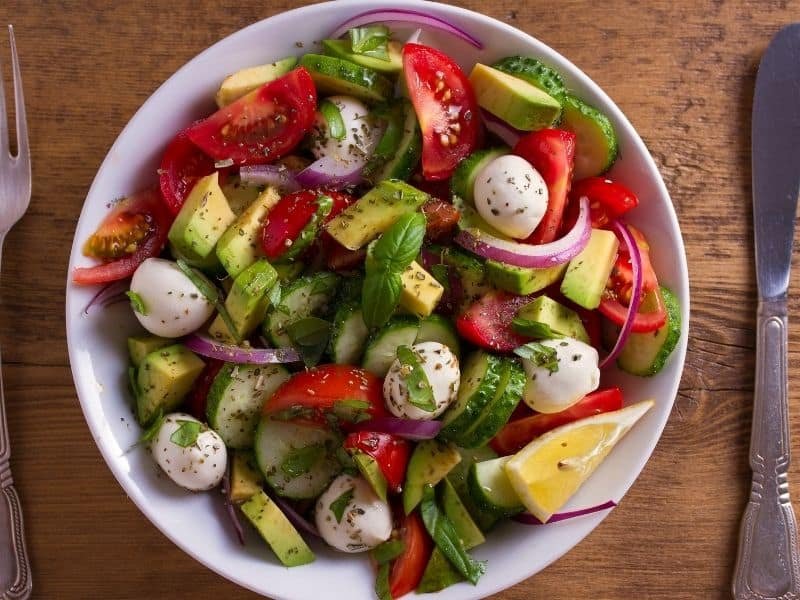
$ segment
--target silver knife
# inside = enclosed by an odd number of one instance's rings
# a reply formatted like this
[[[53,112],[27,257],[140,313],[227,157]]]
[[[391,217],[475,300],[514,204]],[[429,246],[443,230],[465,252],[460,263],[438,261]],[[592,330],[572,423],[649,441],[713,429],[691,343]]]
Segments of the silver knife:
[[[752,179],[756,269],[759,299],[758,303],[753,420],[749,460],[753,473],[750,498],[741,523],[739,547],[733,582],[733,592],[735,600],[800,599],[800,558],[796,521],[790,500],[787,477],[790,454],[788,417],[787,350],[787,297],[795,219],[800,181],[800,27],[800,23],[785,27],[773,39],[762,58],[757,74],[752,121]]]

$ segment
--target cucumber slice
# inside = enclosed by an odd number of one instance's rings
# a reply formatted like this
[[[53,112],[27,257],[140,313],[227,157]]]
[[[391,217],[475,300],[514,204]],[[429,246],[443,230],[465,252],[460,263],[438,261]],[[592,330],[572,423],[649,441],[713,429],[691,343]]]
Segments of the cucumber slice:
[[[458,357],[460,357],[460,346],[459,339],[454,326],[450,320],[443,316],[437,314],[433,314],[426,317],[421,320],[418,334],[414,343],[420,343],[429,341],[438,342],[446,346]]]
[[[456,401],[443,415],[443,428],[440,433],[441,438],[453,440],[458,444],[462,433],[466,431],[476,422],[484,408],[491,403],[495,396],[501,379],[506,370],[505,360],[501,358],[480,350],[470,356],[462,371],[461,381]]]
[[[472,464],[468,475],[467,482],[470,497],[479,509],[497,517],[507,517],[522,512],[524,509],[505,472],[505,464],[512,457],[508,456]]]
[[[369,103],[378,103],[389,100],[393,95],[394,86],[390,80],[374,70],[341,58],[316,54],[307,54],[300,59],[300,65],[306,68],[311,76],[319,92],[326,95],[349,95]]]
[[[331,336],[330,351],[334,363],[341,364],[358,364],[363,354],[365,345],[370,332],[364,323],[362,311],[358,303],[348,303],[340,306],[334,317]]]
[[[487,532],[496,524],[499,519],[497,515],[488,513],[478,508],[469,494],[467,481],[469,472],[473,464],[494,459],[498,457],[497,453],[488,446],[469,449],[458,448],[462,460],[448,473],[447,478],[454,488],[470,514],[482,531]]]
[[[556,98],[561,99],[566,93],[566,87],[560,74],[554,69],[531,57],[511,56],[503,59],[493,65],[494,68],[526,81]]]
[[[413,345],[417,337],[420,327],[418,318],[407,316],[395,316],[371,338],[366,348],[362,365],[365,369],[380,377],[385,376],[396,357],[396,350],[399,345]]]
[[[216,376],[208,393],[207,415],[208,423],[220,436],[229,448],[242,449],[252,447],[255,431],[263,404],[291,374],[281,365],[236,365],[227,363]]]
[[[374,185],[385,179],[393,179],[408,180],[420,158],[422,147],[422,137],[417,117],[412,105],[407,99],[401,99],[390,108],[386,117],[387,127],[371,158],[367,163],[363,171],[363,176]]]
[[[314,498],[323,492],[331,481],[341,471],[341,465],[335,457],[335,450],[341,443],[331,431],[323,428],[299,425],[291,422],[275,420],[263,417],[256,428],[254,447],[257,463],[270,487],[279,495],[295,499],[307,499]],[[317,461],[305,473],[292,477],[282,468],[292,452],[310,446],[321,446],[325,450]]]
[[[402,44],[395,41],[390,41],[387,48],[389,60],[384,60],[370,56],[352,52],[351,44],[349,40],[326,39],[321,41],[325,54],[349,61],[374,70],[387,75],[395,75],[401,72],[402,68]]]
[[[476,151],[459,163],[450,181],[450,190],[452,194],[459,197],[469,206],[474,206],[474,182],[481,170],[498,157],[509,153],[510,149],[506,147],[498,147]]]
[[[563,118],[561,126],[564,130],[572,131],[576,136],[576,146],[574,176],[575,180],[602,174],[610,168],[616,159],[618,152],[618,143],[615,131],[609,119],[602,113],[593,107],[574,96],[568,94],[562,98],[563,108]]]
[[[633,333],[627,340],[617,361],[618,366],[623,370],[634,375],[643,376],[650,376],[654,375],[663,369],[670,355],[677,345],[681,331],[681,325],[680,306],[676,297],[669,289],[661,286],[660,290],[667,313],[667,323],[654,333]]]
[[[337,275],[327,272],[320,272],[315,274],[300,278],[283,290],[280,303],[269,313],[264,323],[264,333],[277,347],[291,347],[292,343],[285,329],[288,324],[300,319],[322,311],[326,308],[335,294],[339,279]]]

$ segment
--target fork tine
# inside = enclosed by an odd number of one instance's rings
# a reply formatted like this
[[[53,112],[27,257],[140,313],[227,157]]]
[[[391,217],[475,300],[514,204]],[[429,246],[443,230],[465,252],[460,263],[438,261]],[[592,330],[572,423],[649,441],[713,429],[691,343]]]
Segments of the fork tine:
[[[26,115],[21,75],[13,28],[10,23],[8,27],[10,42],[12,59],[15,102],[16,123],[17,155],[18,160],[24,165],[29,165],[30,161]]]
[[[8,121],[4,88],[2,73],[2,69],[0,69],[0,159],[2,159],[4,154],[8,155],[9,151],[8,126]]]

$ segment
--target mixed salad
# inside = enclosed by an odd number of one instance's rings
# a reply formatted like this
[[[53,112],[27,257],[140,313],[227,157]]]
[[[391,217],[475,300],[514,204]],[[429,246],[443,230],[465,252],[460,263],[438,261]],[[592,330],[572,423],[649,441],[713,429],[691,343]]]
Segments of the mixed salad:
[[[433,17],[405,10],[367,12],[346,22],[313,52],[242,70],[223,80],[215,98],[220,110],[180,131],[166,148],[158,173],[159,184],[117,202],[83,249],[101,264],[74,270],[75,284],[102,285],[90,308],[126,297],[146,334],[129,338],[131,388],[144,442],[168,478],[189,491],[222,488],[232,524],[243,543],[240,516],[255,528],[284,566],[299,566],[315,560],[306,539],[314,535],[342,553],[369,553],[377,571],[376,592],[380,599],[438,590],[464,580],[475,584],[486,567],[468,553],[504,518],[538,525],[610,507],[612,502],[572,513],[558,512],[653,402],[623,405],[623,390],[603,384],[605,369],[614,366],[634,375],[651,376],[662,370],[680,335],[679,306],[652,268],[647,237],[622,219],[640,203],[634,191],[603,175],[614,163],[619,147],[610,119],[569,91],[558,72],[531,56],[513,56],[463,69],[443,49],[400,38],[391,27],[410,23],[451,33],[455,44],[481,45],[467,34]]]

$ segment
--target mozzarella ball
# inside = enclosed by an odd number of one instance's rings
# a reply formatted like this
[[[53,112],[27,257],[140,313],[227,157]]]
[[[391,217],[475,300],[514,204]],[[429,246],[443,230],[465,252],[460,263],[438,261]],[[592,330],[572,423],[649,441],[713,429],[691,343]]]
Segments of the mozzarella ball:
[[[364,478],[343,474],[336,478],[318,499],[315,512],[316,525],[323,539],[331,546],[343,552],[352,553],[362,552],[375,547],[390,538],[393,526],[391,511],[389,505],[378,497],[370,485]],[[351,496],[339,516],[331,507],[332,503],[336,507],[337,499]]]
[[[541,175],[528,161],[516,155],[504,155],[495,159],[478,172],[476,177],[473,191],[475,207],[485,221],[500,232],[513,238],[522,239],[527,238],[536,228],[545,214],[548,204],[548,189]]]
[[[145,314],[134,310],[135,315],[143,327],[155,335],[168,338],[174,338],[183,336],[199,329],[213,314],[214,308],[197,287],[180,269],[175,262],[158,258],[149,258],[138,267],[131,280],[130,291],[138,295],[142,302]]]
[[[311,135],[313,144],[311,150],[317,159],[328,157],[347,165],[357,166],[363,164],[366,158],[370,157],[381,136],[381,130],[369,117],[369,108],[360,100],[347,96],[332,96],[325,99],[331,102],[339,109],[344,126],[344,139],[336,139],[331,136],[327,122],[322,114],[318,111]]]
[[[212,489],[218,485],[222,479],[227,465],[227,452],[225,444],[217,433],[190,415],[183,413],[171,413],[166,416],[155,438],[151,441],[150,450],[156,462],[169,477],[178,485],[190,491],[200,491]],[[200,431],[195,441],[185,447],[171,440],[176,431],[184,427],[187,422],[200,424]]]
[[[600,372],[598,366],[598,351],[586,343],[570,338],[543,340],[541,344],[555,349],[556,353],[558,369],[552,372],[546,367],[537,365],[529,359],[523,359],[523,365],[527,375],[527,380],[524,393],[524,400],[528,406],[541,413],[554,413],[567,409],[587,394],[597,389],[600,381]]]
[[[436,409],[430,413],[412,404],[409,399],[407,379],[409,367],[404,367],[398,358],[393,362],[384,380],[383,391],[386,406],[393,415],[402,418],[420,420],[431,420],[442,414],[456,397],[460,382],[460,372],[458,360],[448,347],[438,342],[422,342],[411,347],[418,356],[423,370],[432,389]]]

